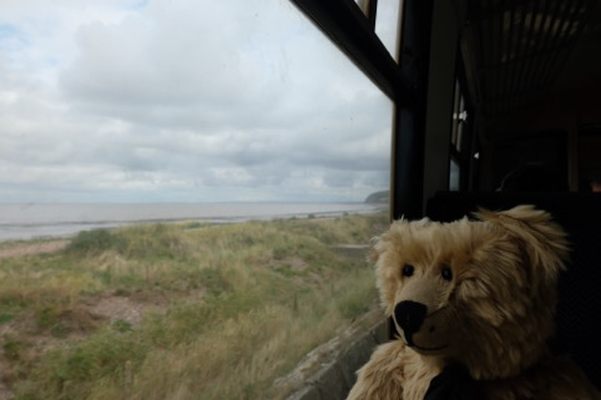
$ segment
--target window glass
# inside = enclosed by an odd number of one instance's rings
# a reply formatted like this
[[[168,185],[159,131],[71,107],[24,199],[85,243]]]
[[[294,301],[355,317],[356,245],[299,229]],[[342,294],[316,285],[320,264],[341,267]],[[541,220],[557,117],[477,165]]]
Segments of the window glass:
[[[287,1],[230,2],[217,5],[207,14],[201,1],[145,2],[124,0],[77,5],[68,3],[58,8],[33,6],[34,1],[12,2],[2,8],[0,43],[2,47],[1,113],[0,188],[2,201],[15,203],[178,202],[271,201],[294,202],[360,202],[374,191],[387,188],[390,133],[390,101]]]
[[[368,0],[354,0],[355,2],[364,13],[366,14],[367,4],[368,6]]]
[[[457,125],[456,146],[456,150],[460,153],[462,150],[462,144],[464,132],[465,125],[467,118],[467,112],[465,109],[465,104],[463,94],[461,94],[459,104],[459,112],[457,116]]]
[[[393,57],[393,58],[397,59],[398,26],[399,24],[400,8],[402,5],[402,0],[378,0],[378,4],[376,18],[376,25],[375,29],[376,33],[385,46]]]
[[[460,167],[458,163],[452,158],[450,159],[449,172],[449,190],[453,191],[457,191],[460,190]]]
[[[373,272],[365,263],[369,240],[386,228],[390,160],[391,102],[287,0],[154,0],[20,1],[0,2],[0,327],[8,334],[0,336],[5,371],[19,371],[0,386],[7,398],[108,398],[249,399],[284,398],[291,388],[285,376],[307,353],[377,306]]]
[[[457,142],[458,132],[458,125],[460,110],[460,100],[461,92],[458,80],[456,80],[454,88],[453,107],[452,123],[451,136],[451,142],[454,148]]]
[[[456,80],[455,83],[454,93],[453,112],[451,132],[451,143],[455,151],[461,153],[463,143],[465,127],[467,121],[468,115],[462,88],[458,80]]]

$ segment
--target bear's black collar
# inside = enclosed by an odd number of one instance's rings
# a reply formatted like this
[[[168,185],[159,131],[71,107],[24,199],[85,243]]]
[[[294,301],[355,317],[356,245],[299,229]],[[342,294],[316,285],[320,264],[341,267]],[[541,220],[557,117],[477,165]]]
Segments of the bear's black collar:
[[[476,382],[469,374],[465,367],[458,364],[453,364],[446,367],[440,374],[433,378],[425,395],[424,400],[479,400],[483,398],[479,395]]]

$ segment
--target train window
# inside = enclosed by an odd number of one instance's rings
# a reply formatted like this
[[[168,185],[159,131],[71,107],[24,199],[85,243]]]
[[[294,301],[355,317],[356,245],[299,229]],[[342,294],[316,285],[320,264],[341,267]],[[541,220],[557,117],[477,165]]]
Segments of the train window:
[[[400,19],[400,13],[402,9],[403,0],[355,0],[355,2],[361,10],[367,17],[369,22],[380,40],[394,59],[397,59],[398,28]]]
[[[0,363],[11,379],[0,379],[0,398],[110,398],[247,399],[284,398],[289,385],[269,387],[315,347],[339,334],[365,313],[377,308],[373,272],[366,264],[370,239],[386,227],[390,176],[391,101],[287,1],[124,1],[46,2],[19,0],[0,4],[0,324]]]
[[[455,83],[454,96],[453,107],[451,135],[451,144],[454,145],[457,139],[457,130],[458,126],[457,122],[459,113],[459,98],[460,94],[459,83],[456,79]]]
[[[398,21],[400,20],[400,14],[403,1],[401,0],[378,0],[378,14],[379,18],[376,19],[375,31],[378,36],[389,52],[397,60]]]
[[[461,81],[456,77],[454,85],[451,125],[449,152],[450,157],[449,166],[449,190],[460,190],[464,189],[468,180],[468,173],[472,162],[469,157],[469,135],[467,103]]]
[[[461,152],[463,148],[462,147],[464,138],[465,130],[465,126],[467,119],[467,112],[465,109],[465,103],[463,95],[460,98],[459,109],[459,113],[456,118],[457,118],[457,135],[455,145],[456,151]]]
[[[460,174],[461,172],[460,167],[456,160],[450,157],[449,172],[449,190],[454,191],[460,191]]]
[[[455,151],[460,152],[462,151],[462,147],[464,140],[465,130],[468,114],[466,108],[466,103],[460,82],[456,79],[455,86],[452,126],[451,142]]]

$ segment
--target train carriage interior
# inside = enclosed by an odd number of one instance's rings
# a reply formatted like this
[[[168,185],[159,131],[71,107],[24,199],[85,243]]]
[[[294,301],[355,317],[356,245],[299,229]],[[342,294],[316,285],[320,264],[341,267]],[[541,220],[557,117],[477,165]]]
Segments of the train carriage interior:
[[[601,303],[601,150],[601,2],[592,0],[400,0],[397,49],[395,54],[389,53],[376,34],[377,0],[291,0],[307,17],[357,65],[394,103],[393,119],[390,212],[391,219],[428,217],[440,221],[452,221],[481,208],[502,209],[521,204],[533,204],[548,211],[567,230],[573,246],[571,265],[561,278],[555,351],[569,353],[597,386],[601,389],[601,322],[598,317]]]

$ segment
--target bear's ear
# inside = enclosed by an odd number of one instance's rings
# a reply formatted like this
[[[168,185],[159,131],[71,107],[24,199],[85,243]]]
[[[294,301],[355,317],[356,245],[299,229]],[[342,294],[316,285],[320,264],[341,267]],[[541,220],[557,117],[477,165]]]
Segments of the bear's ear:
[[[368,262],[375,263],[376,263],[380,256],[383,250],[382,251],[382,246],[380,243],[382,239],[381,236],[376,236],[371,239],[371,244],[370,249],[368,255]]]
[[[496,225],[503,229],[513,238],[519,241],[519,245],[524,249],[529,259],[534,274],[542,274],[542,281],[548,284],[555,284],[559,271],[565,269],[565,264],[568,259],[570,248],[564,230],[557,224],[553,222],[550,214],[542,210],[537,210],[533,205],[521,205],[511,209],[497,212],[481,209],[474,215],[481,220]]]
[[[371,239],[371,248],[368,256],[369,260],[373,263],[377,263],[381,255],[387,251],[393,244],[394,238],[394,231],[398,231],[400,227],[408,225],[408,221],[401,217],[401,219],[392,222],[392,223],[386,231],[380,235],[376,236]]]
[[[396,245],[406,237],[412,234],[412,232],[416,231],[428,226],[432,223],[428,218],[424,218],[414,221],[409,221],[402,217],[400,219],[393,222],[392,223],[387,231],[380,235],[372,238],[371,242],[372,246],[368,256],[369,261],[376,263],[382,254],[384,253],[392,247]]]

